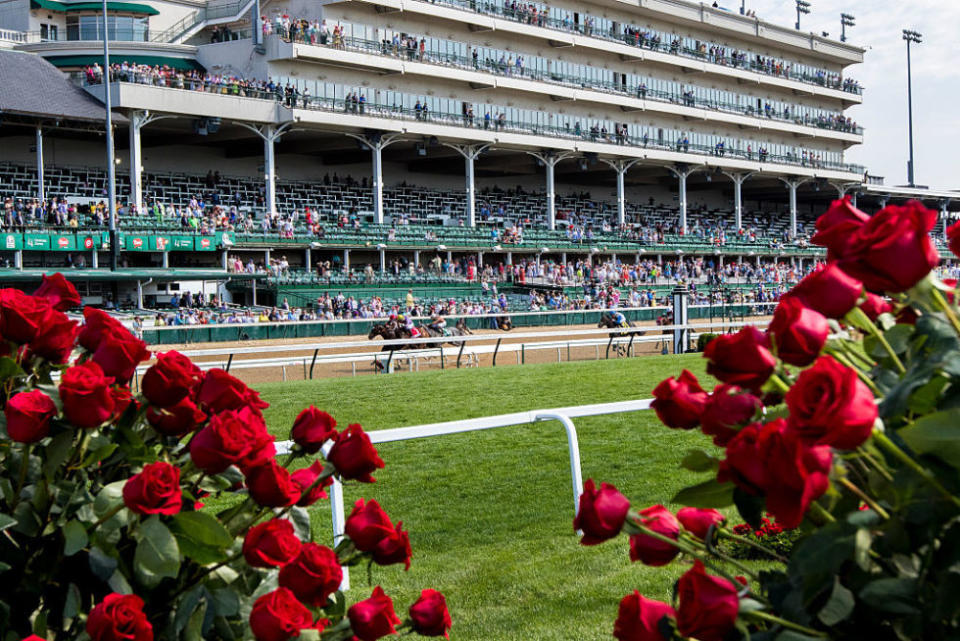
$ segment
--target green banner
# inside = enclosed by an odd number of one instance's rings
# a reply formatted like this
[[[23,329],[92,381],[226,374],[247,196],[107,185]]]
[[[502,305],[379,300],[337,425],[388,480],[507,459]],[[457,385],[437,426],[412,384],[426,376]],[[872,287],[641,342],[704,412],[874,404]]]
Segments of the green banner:
[[[15,250],[22,249],[23,246],[21,234],[3,234],[3,249],[10,250]]]
[[[71,232],[62,234],[48,234],[26,233],[23,238],[23,248],[28,250],[39,251],[73,251],[77,249],[77,242],[76,235]]]

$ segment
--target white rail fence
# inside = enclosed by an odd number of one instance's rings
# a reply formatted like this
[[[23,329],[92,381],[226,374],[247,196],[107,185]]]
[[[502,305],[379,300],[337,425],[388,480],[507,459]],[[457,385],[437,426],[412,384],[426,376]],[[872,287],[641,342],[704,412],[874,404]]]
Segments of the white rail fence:
[[[583,488],[579,442],[573,418],[637,412],[649,410],[653,399],[636,400],[525,411],[479,418],[404,427],[367,432],[373,444],[377,444],[441,436],[507,427],[518,426],[547,421],[558,421],[564,428],[567,440],[574,509],[576,515]],[[342,484],[335,479],[330,489],[331,513],[334,547],[344,538],[346,518]],[[277,442],[277,452],[282,455],[288,453],[294,445],[292,441]],[[342,590],[350,589],[350,578],[348,569],[344,567]]]

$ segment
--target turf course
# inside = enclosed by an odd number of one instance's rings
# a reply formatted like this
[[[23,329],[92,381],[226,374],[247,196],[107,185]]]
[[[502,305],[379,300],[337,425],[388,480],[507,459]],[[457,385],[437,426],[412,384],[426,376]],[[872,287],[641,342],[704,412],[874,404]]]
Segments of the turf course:
[[[397,567],[373,568],[374,585],[380,580],[401,611],[417,598],[419,588],[432,587],[445,592],[454,622],[451,638],[458,641],[610,639],[619,600],[634,588],[653,598],[668,599],[675,579],[686,567],[676,563],[666,571],[629,563],[626,538],[593,547],[581,547],[572,529],[573,512],[565,435],[556,422],[379,445],[386,466],[373,485],[352,484],[346,487],[347,510],[360,497],[377,499],[394,520],[402,519],[411,536],[414,560],[408,573]],[[535,409],[650,397],[657,382],[688,367],[708,386],[700,355],[457,370],[259,385],[262,395],[272,406],[265,412],[269,427],[280,438],[286,438],[296,413],[311,403],[333,414],[341,425],[357,422],[372,430]],[[639,507],[668,500],[678,489],[703,477],[679,469],[678,463],[689,448],[710,445],[702,435],[666,429],[651,411],[626,415],[577,419],[584,477],[612,482]],[[322,544],[331,542],[329,501],[312,508],[316,537]],[[354,568],[350,599],[365,598],[371,589],[363,568]]]

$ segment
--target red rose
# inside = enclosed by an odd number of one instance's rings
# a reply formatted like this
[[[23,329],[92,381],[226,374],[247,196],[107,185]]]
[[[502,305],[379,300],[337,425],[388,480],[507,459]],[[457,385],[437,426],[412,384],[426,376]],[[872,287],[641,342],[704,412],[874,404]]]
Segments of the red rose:
[[[95,352],[103,337],[123,332],[130,333],[122,323],[104,311],[90,307],[85,307],[83,311],[84,319],[84,324],[81,329],[78,338],[80,345],[90,352]]]
[[[620,533],[630,507],[629,500],[618,491],[612,484],[602,483],[600,490],[596,490],[592,479],[588,479],[584,486],[584,490],[580,497],[579,508],[573,523],[574,530],[583,532],[580,544],[585,545],[595,545],[615,537]]]
[[[87,620],[86,630],[92,641],[153,641],[153,631],[152,627],[143,611],[144,602],[137,595],[124,595],[112,592],[91,610]]]
[[[904,206],[889,205],[877,213],[854,234],[848,247],[838,257],[838,265],[847,273],[863,282],[867,289],[877,292],[881,291],[895,293],[907,290],[925,277],[941,261],[929,233],[936,223],[937,214],[916,201],[910,201]]]
[[[196,391],[196,402],[209,413],[217,413],[227,410],[236,410],[249,407],[258,410],[266,409],[270,405],[259,398],[259,393],[251,389],[243,382],[221,369],[211,369],[206,372]]]
[[[720,465],[718,480],[722,482],[731,480],[744,490],[754,494],[763,493],[766,497],[766,507],[785,528],[794,528],[799,525],[811,502],[823,495],[829,486],[829,473],[832,461],[831,448],[824,445],[812,446],[802,440],[794,430],[788,428],[784,419],[777,419],[765,425],[753,424],[742,429],[727,445],[726,458]]]
[[[449,639],[449,630],[452,626],[452,620],[448,611],[444,595],[438,591],[431,589],[424,589],[415,603],[411,605],[408,611],[413,630],[421,636],[443,636]]]
[[[666,565],[676,557],[680,551],[677,547],[648,535],[644,534],[635,534],[630,537],[630,561],[639,561],[648,566],[659,566]],[[639,512],[640,517],[639,523],[648,529],[670,539],[677,540],[680,532],[680,524],[674,514],[661,505],[653,505]]]
[[[666,617],[672,619],[676,619],[676,611],[669,605],[659,601],[648,599],[635,590],[632,594],[626,595],[620,603],[617,618],[614,625],[613,636],[620,641],[666,641],[660,630],[660,622]]]
[[[679,578],[676,589],[678,598],[677,619],[678,630],[682,636],[695,638],[701,641],[721,641],[734,628],[739,609],[738,588],[728,580],[706,574],[702,561],[696,560],[693,567]]]
[[[65,416],[73,425],[83,428],[97,427],[115,415],[115,401],[110,386],[112,379],[105,376],[100,366],[96,362],[90,361],[65,369],[61,377],[59,391]]]
[[[279,577],[280,586],[290,589],[298,599],[309,606],[322,607],[326,605],[329,596],[338,590],[343,578],[343,572],[336,555],[330,548],[314,543],[304,543],[298,556],[280,570]]]
[[[316,461],[308,467],[296,471],[291,474],[291,478],[300,493],[300,498],[297,503],[298,506],[305,507],[309,506],[321,499],[329,498],[325,488],[333,484],[333,477],[328,477],[320,482],[315,484],[316,480],[324,470],[325,466],[322,461]]]
[[[243,408],[241,409],[224,411],[212,417],[209,423],[195,435],[190,445],[191,458],[195,465],[208,474],[219,474],[232,465],[236,465],[242,469],[263,464],[275,456],[274,439],[267,431],[264,421],[258,410]]]
[[[723,514],[714,509],[687,507],[679,510],[676,516],[683,528],[701,540],[705,540],[711,525],[715,525],[719,526],[726,520]]]
[[[389,533],[377,543],[372,552],[372,558],[375,563],[384,566],[403,563],[406,571],[410,568],[411,554],[411,549],[408,532],[402,530],[402,521],[397,523],[396,528]]]
[[[370,474],[379,468],[383,468],[384,464],[368,436],[359,424],[350,424],[347,429],[340,433],[330,450],[327,459],[336,469],[342,479],[371,483],[375,481]]]
[[[6,419],[8,436],[14,441],[25,443],[34,443],[46,437],[49,433],[50,421],[57,413],[56,405],[46,394],[39,390],[34,389],[30,391],[17,393],[8,401],[4,411]]]
[[[846,253],[852,241],[853,234],[863,226],[870,218],[869,216],[852,205],[850,197],[846,197],[842,199],[833,201],[827,212],[819,217],[816,223],[817,232],[812,238],[812,243],[828,248],[828,261],[832,262],[837,257]]]
[[[291,432],[291,438],[306,452],[312,454],[318,452],[326,441],[337,437],[336,427],[337,423],[331,415],[318,409],[312,405],[300,413],[295,420]]]
[[[949,249],[956,256],[960,256],[960,230],[960,222],[957,222],[947,228],[946,232]]]
[[[297,485],[291,480],[289,472],[278,464],[273,458],[265,463],[255,467],[248,468],[245,472],[245,479],[250,495],[257,504],[263,507],[285,507],[294,505],[300,497],[300,491]]]
[[[700,386],[696,377],[685,368],[679,377],[664,379],[653,391],[654,400],[651,405],[656,412],[659,419],[668,427],[683,429],[692,429],[699,424],[708,395]]]
[[[47,299],[30,296],[17,289],[6,288],[0,290],[0,334],[6,339],[21,344],[29,343],[41,329],[52,308]]]
[[[162,461],[146,464],[141,472],[131,477],[124,485],[122,494],[125,506],[133,512],[143,515],[157,514],[172,515],[179,513],[182,507],[182,492],[180,486],[180,469],[170,464]]]
[[[876,321],[879,316],[884,313],[892,313],[894,309],[892,304],[882,297],[869,292],[866,292],[866,299],[858,306],[872,321]]]
[[[713,437],[713,442],[719,446],[724,446],[737,432],[739,428],[750,422],[762,407],[762,403],[760,399],[736,386],[723,384],[717,386],[708,398],[701,419],[701,431],[706,435]]]
[[[366,502],[361,498],[356,503],[345,524],[345,533],[350,538],[357,550],[364,552],[372,552],[381,540],[393,534],[393,525],[389,517],[382,509],[376,500]]]
[[[151,357],[145,342],[135,337],[126,329],[120,331],[103,336],[92,356],[92,360],[100,365],[106,374],[113,377],[119,382],[126,382],[130,380],[135,372],[137,366]]]
[[[287,589],[282,587],[258,598],[255,602],[251,611],[249,622],[256,641],[286,641],[291,638],[298,637],[303,629],[322,628],[314,623],[310,610],[296,599],[293,593]]]
[[[55,364],[63,364],[68,361],[75,345],[78,332],[78,325],[76,321],[71,320],[61,312],[51,309],[44,320],[35,337],[30,341],[29,346],[31,352]]]
[[[151,426],[158,432],[166,436],[182,436],[192,431],[206,419],[206,415],[188,398],[184,398],[178,403],[172,406],[163,408],[149,406],[146,412],[146,417]]]
[[[813,366],[802,372],[785,397],[790,413],[788,424],[801,438],[813,444],[826,445],[839,449],[850,450],[855,449],[870,437],[878,411],[872,391],[860,380],[854,370],[838,362],[832,356],[824,356],[816,360]]]
[[[81,306],[82,300],[75,288],[61,273],[57,272],[50,276],[42,275],[42,284],[34,293],[35,297],[46,299],[53,308],[62,311]]]
[[[812,309],[805,307],[799,299],[794,297],[785,297],[778,304],[768,331],[773,337],[778,357],[786,363],[802,367],[808,365],[814,361],[825,345],[829,331],[829,326],[825,317]]]
[[[708,343],[703,355],[708,361],[707,372],[723,382],[754,390],[758,389],[771,377],[776,365],[776,360],[768,349],[767,337],[755,327],[747,326],[735,334],[719,336]]]
[[[257,525],[249,529],[245,537],[242,548],[242,552],[246,561],[250,566],[260,568],[281,567],[290,562],[299,555],[301,548],[301,543],[295,534],[294,527],[290,521],[282,519],[273,519]]]
[[[805,306],[818,312],[828,318],[840,319],[855,307],[863,290],[863,284],[845,273],[836,263],[826,265],[822,264],[800,281],[785,297],[795,297]]]
[[[188,396],[200,381],[203,375],[201,370],[187,357],[175,351],[157,354],[156,363],[146,370],[142,378],[141,385],[145,397],[154,405],[161,407],[169,407],[175,405]]]
[[[370,598],[359,602],[350,607],[347,615],[354,634],[360,641],[373,641],[387,635],[396,633],[395,626],[402,622],[395,614],[392,601],[384,592],[380,586],[376,586]]]

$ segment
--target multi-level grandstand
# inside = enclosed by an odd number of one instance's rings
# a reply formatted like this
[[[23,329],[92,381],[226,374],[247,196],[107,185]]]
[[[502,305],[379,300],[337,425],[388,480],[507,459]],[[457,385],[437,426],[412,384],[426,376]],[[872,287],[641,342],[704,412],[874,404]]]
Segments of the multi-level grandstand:
[[[446,0],[218,1],[111,0],[106,7],[112,64],[104,69],[101,4],[50,0],[0,0],[0,100],[0,199],[5,202],[0,281],[32,282],[49,269],[67,269],[93,302],[154,308],[188,292],[222,303],[293,305],[323,313],[317,297],[334,288],[361,287],[359,298],[376,298],[376,287],[424,287],[428,299],[445,285],[459,289],[453,301],[490,309],[480,282],[577,288],[591,281],[632,287],[622,301],[656,300],[677,279],[714,286],[783,288],[815,263],[821,251],[808,243],[813,221],[831,199],[848,194],[869,209],[895,199],[920,198],[946,220],[959,208],[956,193],[889,187],[845,156],[867,134],[847,112],[867,95],[854,74],[864,49],[716,6],[682,0],[644,0],[633,3]],[[119,271],[106,271],[110,237],[104,123],[107,79],[114,114]],[[612,303],[594,289],[585,304]]]

